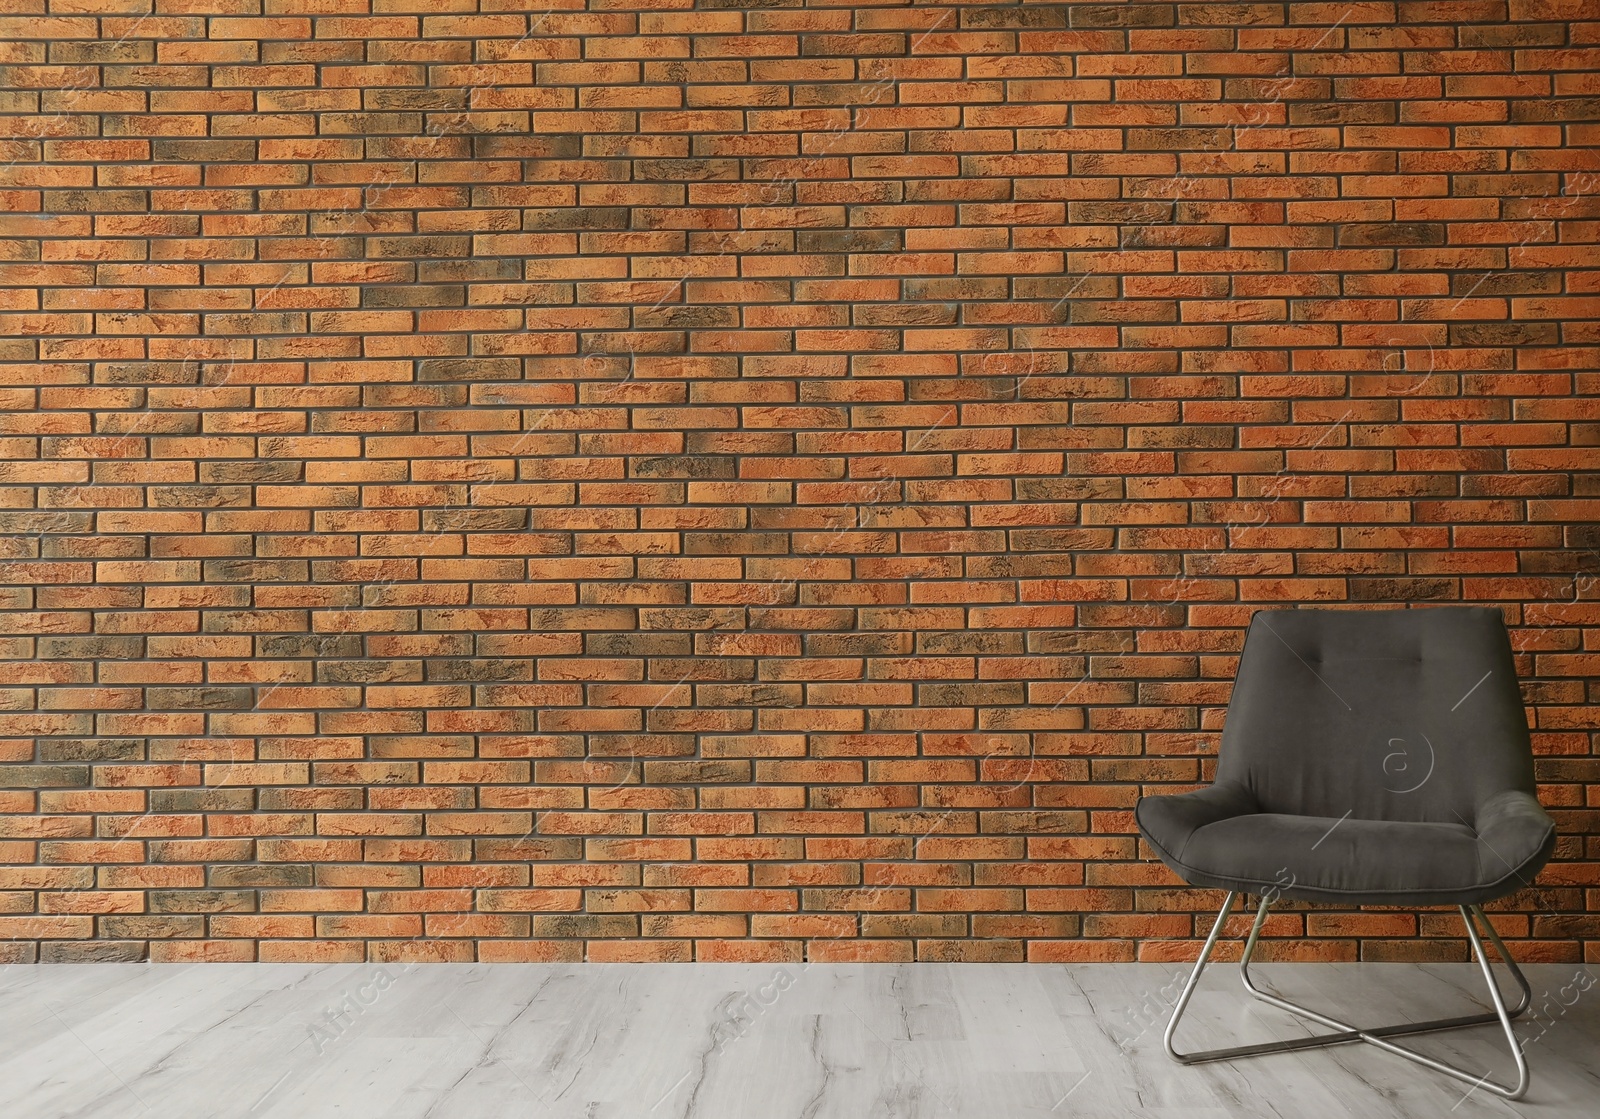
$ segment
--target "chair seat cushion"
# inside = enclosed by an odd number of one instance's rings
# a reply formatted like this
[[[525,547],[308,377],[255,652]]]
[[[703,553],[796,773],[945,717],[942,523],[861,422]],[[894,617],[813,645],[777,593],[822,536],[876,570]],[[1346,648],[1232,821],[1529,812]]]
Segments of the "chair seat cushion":
[[[1249,793],[1238,786],[1215,785],[1195,793],[1141,798],[1135,811],[1140,831],[1167,865],[1193,885],[1312,901],[1401,905],[1478,904],[1530,885],[1554,847],[1554,825],[1533,800],[1531,807],[1513,794],[1484,815],[1494,826],[1481,832],[1465,822],[1420,822],[1292,815],[1254,811]]]

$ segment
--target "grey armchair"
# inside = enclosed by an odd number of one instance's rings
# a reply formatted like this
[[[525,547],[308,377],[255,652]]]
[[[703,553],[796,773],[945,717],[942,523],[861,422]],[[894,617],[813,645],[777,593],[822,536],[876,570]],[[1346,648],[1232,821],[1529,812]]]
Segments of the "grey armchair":
[[[1531,1001],[1528,985],[1479,906],[1530,884],[1553,850],[1556,829],[1534,797],[1533,754],[1502,614],[1487,608],[1451,607],[1374,611],[1288,610],[1260,611],[1252,618],[1227,714],[1214,785],[1192,793],[1141,798],[1135,810],[1139,831],[1163,862],[1190,884],[1228,891],[1222,909],[1168,1024],[1165,1041],[1170,1056],[1186,1064],[1363,1041],[1514,1100],[1527,1090],[1528,1070],[1510,1023]],[[1348,905],[1457,906],[1491,995],[1495,1013],[1359,1029],[1263,990],[1250,977],[1249,966],[1269,904],[1280,898]],[[1245,987],[1253,996],[1336,1031],[1287,1041],[1188,1054],[1174,1048],[1175,1030],[1238,895],[1261,898],[1240,962]],[[1498,1021],[1506,1031],[1519,1072],[1516,1084],[1502,1085],[1392,1043],[1389,1038]],[[1519,1005],[1508,1011],[1481,945],[1478,921],[1521,990]]]

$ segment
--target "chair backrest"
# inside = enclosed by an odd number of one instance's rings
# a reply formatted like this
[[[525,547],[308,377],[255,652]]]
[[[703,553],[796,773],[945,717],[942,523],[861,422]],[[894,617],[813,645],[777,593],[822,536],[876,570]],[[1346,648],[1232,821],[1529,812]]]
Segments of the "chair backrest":
[[[1253,791],[1261,811],[1357,819],[1473,823],[1475,808],[1494,793],[1512,789],[1535,791],[1530,738],[1502,613],[1492,608],[1440,607],[1373,611],[1310,609],[1260,611],[1252,618],[1227,713],[1218,764],[1218,780],[1238,781]]]

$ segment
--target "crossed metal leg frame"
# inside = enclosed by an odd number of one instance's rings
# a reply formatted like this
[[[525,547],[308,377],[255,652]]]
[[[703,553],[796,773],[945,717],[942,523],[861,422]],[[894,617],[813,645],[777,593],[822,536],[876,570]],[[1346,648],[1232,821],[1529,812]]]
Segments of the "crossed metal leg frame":
[[[1476,959],[1487,983],[1494,1012],[1458,1017],[1367,1028],[1354,1026],[1284,999],[1257,987],[1250,977],[1249,966],[1271,899],[1263,897],[1240,959],[1241,976],[1246,990],[1255,998],[1327,1027],[1335,1032],[1275,1042],[1188,1053],[1181,1052],[1174,1047],[1174,1034],[1238,895],[1230,891],[1175,1007],[1163,1039],[1167,1052],[1173,1059],[1188,1065],[1343,1044],[1362,1041],[1510,1100],[1521,1099],[1529,1084],[1529,1070],[1510,1021],[1525,1011],[1532,1000],[1529,985],[1479,906],[1459,906]],[[1386,1039],[1499,1022],[1509,1042],[1518,1073],[1515,1085],[1506,1085],[1437,1060]],[[1516,1008],[1508,1010],[1481,943],[1478,921],[1522,992]]]

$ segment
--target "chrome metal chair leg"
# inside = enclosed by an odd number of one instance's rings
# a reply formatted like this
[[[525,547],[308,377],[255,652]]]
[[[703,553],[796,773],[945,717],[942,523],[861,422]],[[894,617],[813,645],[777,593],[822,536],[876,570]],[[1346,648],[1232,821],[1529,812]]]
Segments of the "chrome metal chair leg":
[[[1480,906],[1469,906],[1465,908],[1481,922],[1484,931],[1495,948],[1497,953],[1519,987],[1521,992],[1521,997],[1516,1007],[1508,1011],[1510,1018],[1517,1018],[1530,1006],[1532,998],[1529,984],[1515,963],[1505,945]]]
[[[1493,1013],[1367,1028],[1357,1027],[1281,998],[1256,986],[1250,979],[1249,967],[1271,899],[1262,898],[1242,954],[1240,968],[1243,984],[1253,997],[1329,1028],[1336,1032],[1282,1041],[1188,1053],[1179,1052],[1172,1042],[1178,1025],[1238,894],[1229,893],[1193,970],[1177,1002],[1163,1038],[1168,1055],[1183,1064],[1194,1064],[1363,1041],[1508,1099],[1517,1100],[1526,1092],[1530,1078],[1523,1052],[1510,1023],[1531,1004],[1531,988],[1479,907],[1459,906],[1473,950],[1489,988]],[[1496,1022],[1500,1023],[1510,1044],[1518,1072],[1516,1085],[1505,1085],[1429,1057],[1384,1039],[1447,1030]],[[1481,943],[1478,920],[1523,994],[1516,1008],[1508,1011]]]
[[[1180,1053],[1174,1046],[1173,1041],[1178,1023],[1196,987],[1237,896],[1236,892],[1229,892],[1193,969],[1174,1007],[1173,1013],[1164,1034],[1164,1045],[1169,1056],[1182,1063],[1192,1063],[1198,1055]]]
[[[1501,959],[1509,971],[1521,994],[1516,1006],[1508,1010],[1508,1017],[1517,1018],[1531,1005],[1531,990],[1526,979],[1514,962],[1503,942],[1479,906],[1465,907],[1479,920]],[[1260,929],[1270,902],[1264,898],[1259,909],[1241,957],[1240,972],[1243,985],[1252,996],[1263,1001],[1274,1002],[1274,996],[1257,988],[1250,977],[1249,968]],[[1441,1023],[1451,1023],[1455,1026],[1490,1023],[1498,1020],[1498,1015],[1491,1013],[1441,1020],[1440,1028],[1454,1028]],[[1476,926],[1468,921],[1469,939],[1475,940]],[[1406,1032],[1427,1032],[1419,1028],[1429,1023],[1423,1023],[1415,1030],[1405,1026]]]

